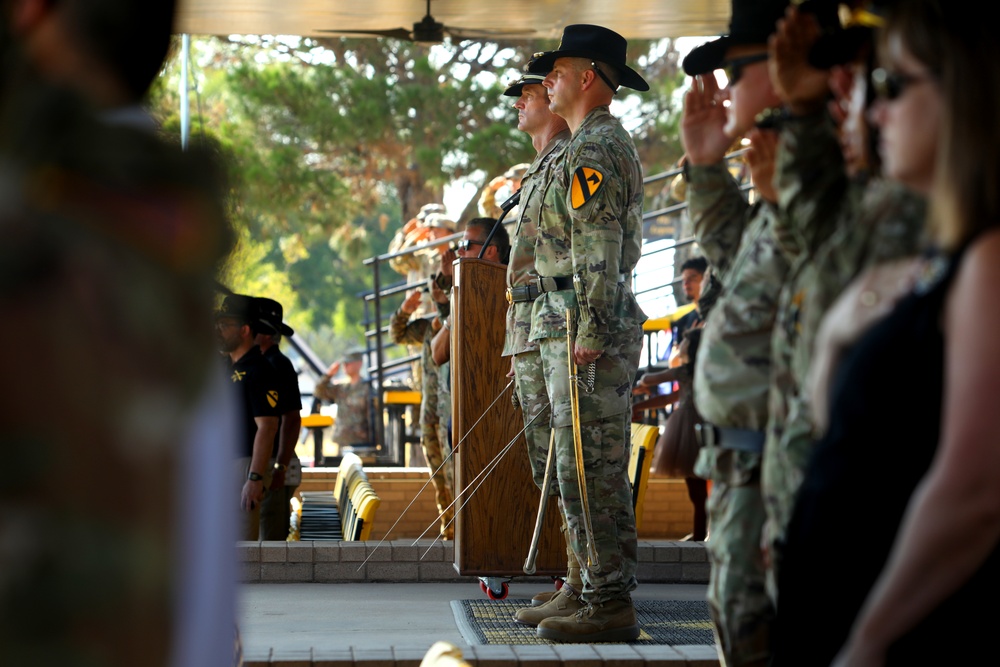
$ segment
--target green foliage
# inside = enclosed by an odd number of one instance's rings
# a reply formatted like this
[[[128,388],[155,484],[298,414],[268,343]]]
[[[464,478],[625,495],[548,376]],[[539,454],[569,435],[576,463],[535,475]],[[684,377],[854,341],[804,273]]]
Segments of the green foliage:
[[[534,154],[529,137],[518,131],[511,98],[501,96],[505,85],[517,75],[528,54],[556,46],[552,42],[442,45],[431,49],[406,42],[377,39],[245,37],[192,39],[191,110],[193,140],[212,141],[228,159],[232,182],[230,211],[241,239],[224,278],[234,289],[274,297],[284,304],[289,323],[327,360],[353,345],[363,344],[367,313],[360,294],[372,289],[372,270],[362,260],[385,252],[394,233],[426,203],[443,199],[443,188],[457,179],[471,179],[480,188],[514,164],[530,161]],[[642,54],[634,64],[650,82],[652,91],[641,96],[620,92],[623,119],[634,135],[648,173],[671,166],[681,154],[676,136],[679,108],[676,92],[683,81],[669,41],[634,44],[629,51]],[[150,105],[168,133],[180,134],[180,56],[178,49],[150,96]],[[402,280],[388,268],[383,283]],[[389,312],[397,303],[391,300],[382,311]]]

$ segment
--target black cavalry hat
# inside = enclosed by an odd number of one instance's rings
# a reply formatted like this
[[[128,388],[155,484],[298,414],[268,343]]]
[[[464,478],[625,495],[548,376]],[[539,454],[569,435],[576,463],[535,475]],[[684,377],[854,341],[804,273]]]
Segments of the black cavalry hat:
[[[609,29],[600,26],[585,24],[576,24],[565,26],[560,44],[556,50],[537,54],[534,61],[540,70],[550,71],[556,59],[564,57],[578,57],[590,59],[613,66],[619,71],[621,85],[640,91],[648,91],[649,87],[645,80],[635,71],[627,66],[627,42],[624,37]]]
[[[893,3],[889,0],[873,0],[869,2],[863,2],[852,10],[851,15],[845,26],[830,30],[821,35],[811,47],[808,58],[811,65],[819,69],[826,69],[855,60],[863,46],[873,44],[875,30],[882,27],[885,22],[885,16]]]
[[[215,312],[215,319],[229,317],[239,319],[253,326],[258,323],[258,311],[257,304],[254,298],[248,295],[236,294],[230,294],[225,297],[220,306]]]
[[[520,97],[524,85],[535,84],[540,85],[550,70],[552,65],[547,68],[543,68],[538,65],[539,58],[537,53],[523,68],[521,77],[513,83],[504,91],[503,96]]]
[[[732,8],[729,32],[718,39],[701,45],[692,50],[684,59],[682,64],[685,73],[691,76],[705,74],[721,67],[728,49],[736,45],[766,44],[770,35],[775,31],[777,21],[784,16],[785,10],[789,3],[789,0],[732,0]]]
[[[280,334],[287,337],[294,334],[294,330],[283,322],[283,309],[280,303],[275,300],[264,297],[257,297],[256,299],[258,310],[258,319],[263,329],[262,333],[266,333],[271,335]]]
[[[732,0],[732,9],[729,33],[693,49],[685,58],[682,64],[685,73],[691,76],[705,74],[721,67],[724,63],[726,53],[730,47],[738,45],[766,45],[771,34],[775,32],[778,20],[784,17],[789,0]],[[807,0],[798,3],[802,11],[813,12],[822,30],[839,25],[837,0]]]

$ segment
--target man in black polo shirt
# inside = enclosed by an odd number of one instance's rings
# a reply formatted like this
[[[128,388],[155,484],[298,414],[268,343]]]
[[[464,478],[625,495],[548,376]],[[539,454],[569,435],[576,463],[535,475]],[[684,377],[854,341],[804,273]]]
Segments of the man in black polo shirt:
[[[291,362],[279,349],[280,338],[290,336],[295,332],[283,320],[283,309],[281,304],[273,299],[258,297],[257,302],[261,327],[256,337],[256,343],[276,374],[278,382],[280,422],[269,462],[273,470],[272,479],[264,498],[261,510],[260,536],[262,540],[275,540],[284,541],[288,536],[290,524],[290,502],[300,482],[301,468],[295,449],[301,430],[301,397],[298,384],[298,374]]]
[[[268,461],[279,425],[279,385],[274,372],[255,343],[256,332],[260,327],[256,303],[251,296],[234,294],[226,297],[216,314],[216,332],[220,348],[229,358],[229,380],[237,392],[238,403],[242,411],[240,441],[235,469],[242,486],[240,507],[247,515],[236,533],[241,540],[257,541],[259,532],[260,506],[271,477]]]

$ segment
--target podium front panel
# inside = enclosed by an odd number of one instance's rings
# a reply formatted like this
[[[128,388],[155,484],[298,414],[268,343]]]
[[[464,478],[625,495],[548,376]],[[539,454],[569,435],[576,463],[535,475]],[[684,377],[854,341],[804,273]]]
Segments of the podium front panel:
[[[535,526],[540,493],[533,481],[526,453],[522,412],[512,404],[513,378],[506,377],[511,365],[510,357],[502,357],[507,303],[505,298],[506,266],[475,258],[456,261],[451,320],[452,445],[455,452],[455,482],[458,512],[455,536],[455,567],[462,576],[521,576]],[[549,501],[538,551],[535,575],[565,576],[566,567],[565,544],[560,531],[559,507],[554,497]]]

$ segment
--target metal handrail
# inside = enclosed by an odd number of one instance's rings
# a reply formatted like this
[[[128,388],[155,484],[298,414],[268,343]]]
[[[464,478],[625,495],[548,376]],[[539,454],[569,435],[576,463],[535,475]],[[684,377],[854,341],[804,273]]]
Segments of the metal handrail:
[[[375,352],[375,371],[369,373],[369,382],[376,382],[379,389],[385,387],[385,371],[400,367],[419,359],[419,355],[412,355],[388,362],[384,360],[384,348],[382,336],[389,331],[388,325],[383,325],[382,299],[421,287],[422,283],[397,282],[383,288],[381,282],[381,264],[397,258],[431,250],[460,239],[464,233],[459,232],[403,250],[382,254],[363,260],[363,265],[373,267],[373,289],[363,294],[366,309],[365,328],[366,347],[370,353]],[[687,201],[643,213],[642,220],[646,221],[665,216],[679,214],[688,208]],[[643,187],[675,177],[683,172],[682,166],[643,178]],[[692,236],[649,252],[656,253],[679,249],[697,242]],[[673,290],[681,280],[677,279],[657,287],[639,291],[636,295],[645,294],[666,288]],[[384,406],[382,392],[372,387],[376,405],[376,414],[382,414]],[[384,446],[384,431],[381,419],[375,419],[377,443]],[[748,149],[740,149],[726,155],[724,159],[728,162],[743,156]],[[744,192],[753,189],[752,183],[740,183],[740,190]],[[369,318],[366,311],[370,303],[374,310],[373,317]],[[515,219],[504,222],[505,226],[514,225]]]

